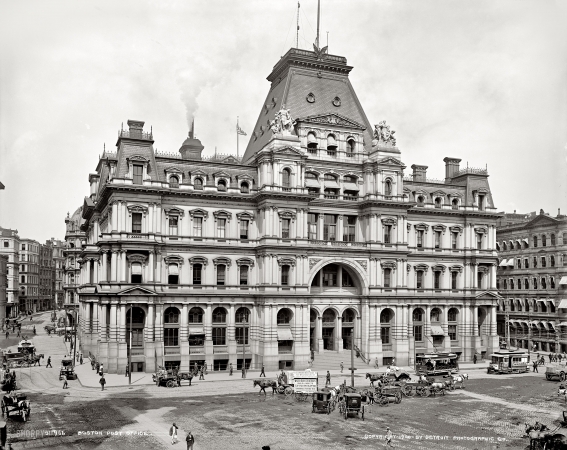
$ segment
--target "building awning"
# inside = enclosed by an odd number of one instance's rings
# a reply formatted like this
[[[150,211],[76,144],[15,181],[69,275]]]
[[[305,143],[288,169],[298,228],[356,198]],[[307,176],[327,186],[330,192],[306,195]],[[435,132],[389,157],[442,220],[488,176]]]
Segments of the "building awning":
[[[190,326],[189,329],[189,335],[201,335],[205,334],[204,327],[202,326]]]
[[[522,241],[527,245],[529,245],[529,242],[527,238],[522,239]]]
[[[503,267],[507,266],[507,259],[504,258],[504,260],[503,258],[499,265],[499,267]]]
[[[307,142],[310,143],[317,143],[317,139],[315,135],[311,132],[307,134]]]
[[[325,179],[324,184],[325,188],[330,188],[335,189],[340,188],[339,184],[336,181],[326,180]]]
[[[548,322],[548,328],[551,327],[553,327],[555,330],[556,326],[555,322]]]
[[[443,336],[444,334],[442,327],[437,325],[432,325],[431,328],[431,336]]]
[[[320,188],[320,185],[318,181],[314,179],[309,179],[309,178],[305,180],[305,186],[309,188]]]
[[[507,266],[510,267],[514,267],[514,259],[512,258],[507,261]]]
[[[559,304],[558,307],[558,308],[563,309],[567,309],[567,299],[561,299]]]
[[[357,184],[355,183],[343,183],[344,189],[346,191],[359,191],[359,188]]]
[[[278,328],[277,332],[278,336],[278,341],[293,341],[293,337],[290,328],[281,327],[283,328]]]
[[[178,275],[179,273],[178,269],[178,265],[176,264],[169,264],[168,271],[169,271],[169,275]]]
[[[562,322],[558,324],[560,325],[558,326],[567,326],[567,322]]]
[[[560,281],[559,284],[562,285],[567,285],[567,276],[563,276]]]

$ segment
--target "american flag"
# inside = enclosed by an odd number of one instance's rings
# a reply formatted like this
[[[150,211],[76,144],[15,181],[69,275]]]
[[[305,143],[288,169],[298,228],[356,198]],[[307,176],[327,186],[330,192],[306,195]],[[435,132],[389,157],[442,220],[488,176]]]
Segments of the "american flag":
[[[240,128],[238,124],[237,123],[236,130],[238,135],[242,135],[246,136],[247,134]]]

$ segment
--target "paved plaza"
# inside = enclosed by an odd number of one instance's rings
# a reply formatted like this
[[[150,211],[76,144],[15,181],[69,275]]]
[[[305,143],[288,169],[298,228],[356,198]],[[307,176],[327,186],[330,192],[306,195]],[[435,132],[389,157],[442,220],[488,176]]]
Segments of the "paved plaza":
[[[537,420],[550,426],[558,425],[562,411],[567,408],[564,398],[557,395],[558,382],[546,382],[543,373],[504,376],[488,375],[482,365],[468,365],[461,371],[470,374],[465,389],[430,398],[404,398],[401,404],[368,407],[364,422],[355,416],[345,420],[336,409],[329,415],[311,412],[311,401],[301,402],[282,395],[260,394],[252,385],[257,374],[249,374],[244,381],[237,372],[232,378],[226,374],[209,374],[204,382],[195,379],[190,387],[186,381],[181,388],[158,387],[151,383],[151,376],[133,373],[131,387],[123,375],[108,375],[109,385],[103,393],[98,384],[98,377],[87,362],[76,369],[80,379],[69,382],[69,389],[64,390],[58,378],[60,360],[69,351],[62,338],[44,333],[42,321],[49,321],[48,315],[33,318],[38,331],[35,342],[39,352],[51,357],[53,368],[45,368],[45,358],[41,366],[16,370],[19,384],[33,404],[30,421],[23,423],[17,418],[8,419],[9,440],[15,449],[26,448],[128,449],[185,448],[186,431],[192,431],[196,440],[195,449],[259,449],[268,444],[272,450],[290,449],[365,449],[386,447],[382,438],[388,425],[394,434],[394,448],[415,449],[492,449],[499,448],[526,449],[530,440],[522,438],[525,422],[533,423]],[[168,431],[174,421],[179,427],[180,443],[172,446]],[[355,379],[355,386],[362,388],[369,385],[362,373],[368,371],[359,363],[361,373]],[[333,370],[332,385],[340,384],[347,376]],[[320,377],[320,386],[324,385],[324,379]]]

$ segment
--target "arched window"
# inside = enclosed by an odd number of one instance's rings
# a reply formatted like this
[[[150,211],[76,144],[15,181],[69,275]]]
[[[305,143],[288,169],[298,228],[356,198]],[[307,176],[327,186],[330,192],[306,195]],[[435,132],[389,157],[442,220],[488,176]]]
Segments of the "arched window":
[[[550,239],[550,244],[551,246],[555,246],[556,244],[556,239],[555,234],[551,234]]]
[[[169,183],[171,188],[178,188],[179,186],[179,179],[177,176],[173,175],[169,177]]]
[[[168,347],[175,346],[179,346],[179,309],[174,307],[170,307],[165,310],[164,315],[164,346]]]
[[[515,284],[513,283],[515,283],[513,279],[510,279],[510,289],[513,290],[515,289]],[[477,287],[480,288],[480,282]]]
[[[440,197],[436,197],[435,200],[435,208],[441,208],[442,204],[442,201]]]
[[[169,264],[168,267],[168,284],[176,285],[179,284],[179,268],[178,264]]]
[[[329,134],[327,137],[327,155],[330,156],[336,156],[337,144],[335,136],[333,134]]]
[[[538,282],[537,278],[533,278],[533,289],[537,289],[536,290],[538,289]]]
[[[235,321],[237,324],[240,323],[249,323],[250,312],[248,308],[242,307],[241,307],[236,311],[235,316]]]
[[[526,278],[524,280],[524,288],[525,290],[529,290],[529,280],[530,279]]]
[[[277,314],[277,324],[279,325],[283,325],[290,324],[293,315],[291,310],[288,308],[282,308]],[[324,315],[323,317],[323,322],[324,320]]]
[[[538,240],[537,236],[533,236],[533,246],[535,249],[538,245]]]
[[[235,338],[238,345],[247,345],[249,337],[250,313],[249,309],[245,307],[241,307],[236,311],[235,316],[236,327],[235,328]]]
[[[305,174],[305,178],[308,179],[314,180],[318,180],[318,177],[316,173],[310,172],[306,172]]]
[[[451,203],[452,205],[452,209],[457,210],[459,205],[458,199],[454,198],[456,199],[453,199]]]
[[[204,313],[203,309],[199,307],[194,307],[190,309],[188,319],[189,323],[203,323]]]
[[[164,323],[167,324],[175,324],[179,323],[179,311],[177,308],[173,307],[168,307],[164,313]]]
[[[391,196],[392,194],[392,184],[390,180],[386,180],[385,185],[385,195],[387,196]]]
[[[290,170],[286,168],[282,172],[282,187],[285,188],[290,188],[291,186],[291,174]]]
[[[316,154],[318,146],[318,143],[317,138],[314,132],[309,132],[307,136],[307,144],[308,152],[312,154]]]
[[[354,156],[355,148],[356,145],[354,139],[348,139],[347,142],[347,157],[352,157]]]
[[[342,319],[343,324],[346,323],[353,323],[355,320],[356,315],[354,311],[350,308],[348,308],[343,312]]]
[[[197,190],[202,190],[203,188],[203,180],[200,178],[195,178],[194,183],[194,189]]]
[[[503,242],[502,245],[502,251],[507,251],[507,246],[506,242]]]
[[[424,338],[423,328],[424,326],[424,310],[419,308],[414,309],[412,314],[413,324],[413,335],[416,342],[423,342]]]
[[[544,235],[542,235],[542,247],[546,247],[547,245],[547,237],[544,233]]]
[[[221,179],[222,180],[219,180],[217,185],[218,191],[226,191],[227,189],[227,185],[225,180]]]
[[[542,277],[541,280],[541,288],[543,289],[547,289],[547,282],[545,277]]]
[[[550,287],[551,289],[555,289],[555,281],[554,277],[550,277]]]
[[[249,193],[249,186],[247,182],[243,182],[241,185],[241,193],[245,194]]]
[[[430,313],[430,321],[433,322],[440,322],[441,314],[441,312],[439,308],[433,308]]]
[[[226,309],[222,307],[218,307],[213,310],[212,318],[212,322],[215,323],[226,323],[226,319],[227,313]]]
[[[420,195],[420,196],[417,197],[417,206],[422,207],[424,206],[424,201],[425,201],[424,197]]]

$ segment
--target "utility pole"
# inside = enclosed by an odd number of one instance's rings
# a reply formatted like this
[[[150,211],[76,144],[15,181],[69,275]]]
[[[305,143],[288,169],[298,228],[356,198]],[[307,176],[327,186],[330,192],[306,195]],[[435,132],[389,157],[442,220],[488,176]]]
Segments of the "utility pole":
[[[354,336],[352,333],[349,337],[351,354],[351,366],[349,369],[351,372],[351,387],[355,388],[354,387],[354,374],[356,369],[354,366]]]
[[[506,311],[505,318],[506,324],[505,322],[506,327],[505,331],[506,337],[507,347],[509,351],[511,349],[510,334],[510,330],[509,313],[507,312]]]
[[[75,366],[76,355],[77,349],[77,329],[78,313],[78,309],[75,309],[74,312],[75,319],[74,322],[74,339],[73,358],[73,369]]]
[[[298,1],[297,18],[296,36],[296,48],[299,48],[298,42],[299,28],[300,30],[299,21],[300,7],[300,3]]]
[[[319,38],[320,22],[320,0],[318,0],[317,17],[317,31],[316,44],[317,48],[320,48]]]
[[[128,370],[129,386],[131,383],[131,372],[132,366],[131,362],[132,350],[132,324],[133,308],[133,304],[131,304],[130,307],[130,319],[129,324],[130,322],[129,339],[128,360]]]

